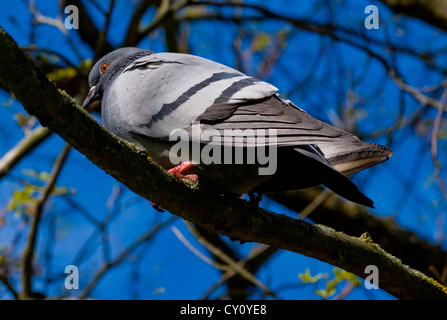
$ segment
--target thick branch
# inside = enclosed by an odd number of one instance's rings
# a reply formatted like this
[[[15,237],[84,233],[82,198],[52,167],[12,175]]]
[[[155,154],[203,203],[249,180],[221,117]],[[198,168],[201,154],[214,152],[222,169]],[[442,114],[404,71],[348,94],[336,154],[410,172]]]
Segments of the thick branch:
[[[395,13],[402,13],[411,16],[416,17],[432,25],[444,30],[447,30],[447,0],[379,0],[392,9]]]
[[[382,218],[371,215],[367,209],[344,201],[338,197],[330,197],[323,202],[310,214],[309,218],[316,223],[323,224],[344,232],[350,235],[358,236],[367,231],[375,241],[381,245],[386,251],[401,258],[404,263],[425,273],[431,274],[436,269],[440,274],[447,264],[447,253],[439,245],[433,245],[426,241],[422,240],[415,234],[400,227],[392,217]],[[269,193],[268,196],[274,200],[297,212],[301,212],[314,199],[323,191],[320,187],[311,189],[277,193]]]
[[[0,29],[0,79],[22,104],[30,114],[34,115],[46,126],[59,135],[100,167],[120,181],[133,191],[146,199],[150,199],[178,216],[204,227],[214,232],[247,242],[258,242],[313,257],[344,269],[362,277],[366,276],[364,272],[367,265],[376,265],[380,271],[380,287],[401,299],[447,299],[447,289],[419,272],[404,265],[396,258],[388,254],[367,237],[361,238],[351,237],[321,225],[314,225],[279,214],[272,213],[252,205],[243,200],[214,196],[194,187],[190,187],[162,169],[133,145],[114,136],[101,126],[84,110],[80,109],[70,97],[56,88],[19,49],[14,41],[4,30]]]

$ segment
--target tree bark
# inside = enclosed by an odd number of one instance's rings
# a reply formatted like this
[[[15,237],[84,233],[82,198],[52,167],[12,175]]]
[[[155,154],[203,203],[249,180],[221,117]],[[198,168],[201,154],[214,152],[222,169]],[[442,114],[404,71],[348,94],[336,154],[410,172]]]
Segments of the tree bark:
[[[401,258],[404,263],[431,276],[435,277],[441,274],[446,266],[447,260],[447,253],[441,246],[432,244],[419,238],[415,233],[404,229],[399,226],[393,217],[389,217],[383,218],[374,216],[365,208],[360,206],[354,205],[339,198],[334,196],[329,198],[318,206],[309,216],[313,222],[326,225],[341,231],[349,235],[358,236],[367,231],[375,241],[381,245],[383,249],[392,254]],[[272,199],[297,212],[301,212],[314,199],[322,192],[322,188],[317,187],[312,189],[266,194]]]
[[[404,14],[418,18],[432,25],[444,30],[447,30],[447,0],[380,0],[395,12]]]

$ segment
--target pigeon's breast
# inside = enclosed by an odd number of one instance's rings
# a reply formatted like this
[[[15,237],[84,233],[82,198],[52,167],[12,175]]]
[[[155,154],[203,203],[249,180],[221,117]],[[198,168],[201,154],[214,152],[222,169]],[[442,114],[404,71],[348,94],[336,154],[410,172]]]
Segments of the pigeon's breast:
[[[131,129],[126,121],[121,121],[126,117],[123,117],[123,111],[124,111],[118,103],[117,94],[115,91],[111,90],[105,94],[102,100],[101,112],[103,124],[107,129],[116,135],[127,140],[134,141],[130,135]]]

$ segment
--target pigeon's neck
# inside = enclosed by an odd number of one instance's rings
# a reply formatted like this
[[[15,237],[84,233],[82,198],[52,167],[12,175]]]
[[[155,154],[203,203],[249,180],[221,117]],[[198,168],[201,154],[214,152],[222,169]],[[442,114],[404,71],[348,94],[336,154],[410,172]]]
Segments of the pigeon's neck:
[[[110,71],[113,71],[108,74],[108,77],[104,79],[103,84],[103,88],[107,88],[111,85],[118,75],[122,73],[123,70],[133,62],[145,56],[147,56],[153,53],[151,50],[145,50],[141,49],[141,50],[135,52],[122,58],[122,60]]]
[[[154,53],[150,50],[141,50],[129,55],[123,59],[122,63],[120,63],[120,67],[121,71],[134,61],[139,59],[140,58],[150,55]]]

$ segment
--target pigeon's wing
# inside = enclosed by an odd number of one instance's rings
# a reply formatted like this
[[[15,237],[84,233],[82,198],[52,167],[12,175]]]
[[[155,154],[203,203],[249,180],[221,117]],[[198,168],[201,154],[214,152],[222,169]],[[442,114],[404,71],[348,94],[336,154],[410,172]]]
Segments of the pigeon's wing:
[[[391,150],[383,146],[363,142],[355,136],[346,131],[317,120],[291,102],[275,94],[269,97],[237,106],[232,112],[222,117],[219,113],[219,108],[212,107],[199,117],[203,132],[211,131],[221,133],[214,136],[209,143],[215,143],[217,139],[220,144],[238,146],[248,144],[250,134],[254,133],[256,137],[255,143],[259,146],[264,140],[266,145],[278,145],[278,168],[273,178],[260,186],[258,190],[263,191],[296,189],[321,183],[347,199],[373,208],[373,202],[358,190],[357,186],[344,176],[374,165],[387,159],[392,155]],[[273,135],[265,139],[265,131],[273,131]],[[233,137],[229,137],[225,132],[232,132]],[[233,139],[239,135],[245,139]],[[303,183],[309,185],[299,185]]]
[[[235,145],[246,143],[250,139],[243,139],[260,130],[257,136],[262,138],[255,141],[258,146],[262,146],[263,141],[270,145],[285,146],[290,147],[308,145],[314,146],[314,153],[315,157],[323,156],[336,169],[346,175],[359,171],[389,159],[392,155],[391,150],[384,146],[363,142],[354,135],[344,130],[330,125],[314,118],[291,102],[275,94],[269,97],[255,101],[248,102],[238,106],[231,111],[224,114],[225,109],[215,106],[210,107],[198,118],[201,122],[203,131],[211,130],[221,133],[212,137],[213,142],[217,142],[226,145],[230,144]],[[230,130],[234,136],[241,135],[238,140],[224,133]],[[266,131],[266,138],[261,134]]]
[[[167,139],[175,129],[181,129],[189,127],[202,114],[211,106],[221,106],[223,110],[228,110],[235,106],[250,101],[261,99],[272,95],[277,89],[269,84],[247,76],[233,69],[200,57],[185,54],[167,53],[155,53],[136,60],[127,66],[111,86],[111,92],[125,92],[126,94],[115,94],[115,103],[120,106],[123,113],[121,117],[135,134],[156,138]]]

